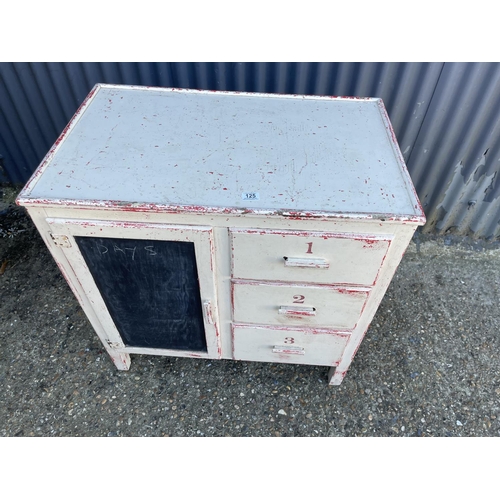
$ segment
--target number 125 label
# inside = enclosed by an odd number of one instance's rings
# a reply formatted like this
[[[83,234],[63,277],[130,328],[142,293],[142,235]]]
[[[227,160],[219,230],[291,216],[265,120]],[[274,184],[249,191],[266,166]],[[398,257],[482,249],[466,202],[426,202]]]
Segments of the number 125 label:
[[[260,199],[259,193],[257,192],[243,192],[242,195],[242,200],[251,201],[255,201]]]

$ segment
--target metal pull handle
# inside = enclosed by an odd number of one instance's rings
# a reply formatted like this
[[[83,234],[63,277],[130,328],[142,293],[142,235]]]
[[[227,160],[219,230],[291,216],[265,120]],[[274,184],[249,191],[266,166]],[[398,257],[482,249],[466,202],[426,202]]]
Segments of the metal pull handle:
[[[329,269],[329,263],[326,259],[316,258],[301,258],[287,257],[283,257],[285,267],[295,267],[312,268],[316,268]]]
[[[208,324],[214,324],[213,316],[212,311],[211,304],[210,300],[207,300],[203,302],[203,308],[205,320]]]
[[[305,353],[305,349],[301,347],[291,346],[283,346],[275,345],[272,350],[273,353],[293,354],[300,355],[304,355]]]
[[[316,308],[312,307],[306,307],[284,306],[280,306],[278,311],[280,315],[281,314],[296,317],[310,317],[316,315]]]

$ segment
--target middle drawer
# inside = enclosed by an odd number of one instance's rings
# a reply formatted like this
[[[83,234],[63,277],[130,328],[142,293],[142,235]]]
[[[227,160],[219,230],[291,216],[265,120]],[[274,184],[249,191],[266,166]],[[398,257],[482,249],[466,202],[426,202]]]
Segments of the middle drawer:
[[[233,322],[240,323],[271,325],[310,326],[338,329],[354,329],[360,316],[369,293],[369,288],[359,288],[323,285],[309,286],[294,285],[283,283],[268,283],[234,280],[232,284],[233,290],[232,296],[233,302]]]

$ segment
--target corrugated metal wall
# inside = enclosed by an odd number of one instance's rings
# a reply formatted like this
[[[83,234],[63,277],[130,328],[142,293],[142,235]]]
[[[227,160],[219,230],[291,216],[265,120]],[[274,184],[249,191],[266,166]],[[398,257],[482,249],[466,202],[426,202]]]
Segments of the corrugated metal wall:
[[[428,218],[425,231],[448,232],[486,238],[500,238],[500,184],[498,180],[500,165],[500,63],[447,63],[444,67],[422,127],[408,161],[414,183]]]
[[[376,96],[384,99],[404,156],[429,220],[423,231],[451,232],[492,239],[500,237],[500,189],[497,175],[500,163],[500,64],[496,63],[0,63],[0,153],[4,158],[4,173],[0,172],[0,180],[21,183],[26,181],[95,83],[117,83],[171,87],[326,95]]]

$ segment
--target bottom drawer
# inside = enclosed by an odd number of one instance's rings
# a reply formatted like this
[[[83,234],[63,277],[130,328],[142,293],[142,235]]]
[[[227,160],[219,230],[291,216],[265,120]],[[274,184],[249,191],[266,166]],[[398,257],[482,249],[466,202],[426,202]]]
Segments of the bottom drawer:
[[[327,366],[336,366],[339,362],[350,335],[342,332],[329,332],[313,330],[296,330],[265,327],[253,327],[233,325],[233,359],[240,360],[300,364]]]

